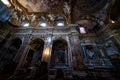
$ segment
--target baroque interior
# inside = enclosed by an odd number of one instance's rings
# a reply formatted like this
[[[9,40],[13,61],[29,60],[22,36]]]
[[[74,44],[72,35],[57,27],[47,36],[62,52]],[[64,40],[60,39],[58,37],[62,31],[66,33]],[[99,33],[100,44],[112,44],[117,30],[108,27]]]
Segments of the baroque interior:
[[[0,0],[0,80],[103,80],[101,79],[108,80],[119,80],[120,78],[120,35],[120,14],[119,9],[120,5],[120,0]]]

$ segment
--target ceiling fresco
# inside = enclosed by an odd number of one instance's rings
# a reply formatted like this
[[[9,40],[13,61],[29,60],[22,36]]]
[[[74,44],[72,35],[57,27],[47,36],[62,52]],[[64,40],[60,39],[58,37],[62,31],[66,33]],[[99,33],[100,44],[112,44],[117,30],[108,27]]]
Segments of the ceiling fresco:
[[[28,12],[49,12],[50,10],[50,12],[55,10],[55,9],[60,7],[63,6],[63,1],[61,0],[17,0],[20,4],[28,10]]]
[[[55,26],[56,22],[56,21],[61,20],[65,21],[65,25],[69,23],[70,21],[70,15],[71,11],[70,10],[71,8],[69,3],[71,2],[68,0],[10,0],[10,1],[12,5],[13,6],[8,9],[10,9],[11,19],[10,17],[9,22],[16,26],[21,26],[21,24],[22,22],[27,20],[27,22],[29,22],[32,28],[33,27],[37,27],[39,26],[39,22],[42,20],[46,21],[49,27],[50,26]]]
[[[64,21],[66,25],[64,26],[67,26],[67,24],[79,24],[84,26],[88,26],[90,30],[91,29],[98,23],[104,24],[105,20],[107,20],[108,17],[109,19],[108,12],[109,14],[108,9],[111,4],[112,1],[108,0],[9,0],[12,6],[10,7],[9,8],[11,17],[9,18],[9,22],[16,26],[21,26],[21,23],[24,21],[28,20],[29,24],[30,22],[31,27],[38,27],[39,21],[43,20],[47,22],[48,26],[55,26],[55,22],[59,20],[63,20]]]

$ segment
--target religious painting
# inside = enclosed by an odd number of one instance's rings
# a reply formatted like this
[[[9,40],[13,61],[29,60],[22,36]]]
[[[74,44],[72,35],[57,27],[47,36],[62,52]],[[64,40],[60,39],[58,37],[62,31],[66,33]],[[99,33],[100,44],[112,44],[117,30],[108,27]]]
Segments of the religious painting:
[[[28,12],[46,12],[51,11],[61,6],[60,3],[61,5],[62,0],[17,0],[22,6],[28,10]]]
[[[52,52],[51,57],[51,68],[59,68],[57,67],[61,68],[65,67],[67,62],[67,54],[68,56],[67,51],[67,45],[66,41],[62,40],[57,40],[53,42]]]

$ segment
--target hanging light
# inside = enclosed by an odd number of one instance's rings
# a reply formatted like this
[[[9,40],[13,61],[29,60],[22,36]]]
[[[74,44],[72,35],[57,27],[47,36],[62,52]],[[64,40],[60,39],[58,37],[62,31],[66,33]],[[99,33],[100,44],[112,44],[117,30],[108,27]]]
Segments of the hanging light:
[[[21,26],[25,27],[29,27],[30,25],[31,24],[27,21],[25,21],[21,23]]]
[[[47,25],[48,24],[44,21],[40,21],[39,25],[43,27],[46,27]]]
[[[86,32],[85,28],[83,27],[79,27],[80,32],[81,34],[85,34]]]
[[[60,26],[58,27],[63,26],[64,26],[64,21],[57,21],[57,26]]]
[[[116,22],[112,20],[111,19],[111,23],[115,24],[114,23]]]

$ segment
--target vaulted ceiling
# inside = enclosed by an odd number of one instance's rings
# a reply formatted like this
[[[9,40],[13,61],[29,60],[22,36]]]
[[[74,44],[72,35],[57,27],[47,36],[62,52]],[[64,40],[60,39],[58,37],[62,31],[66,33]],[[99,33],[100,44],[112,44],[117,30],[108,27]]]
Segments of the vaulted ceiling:
[[[10,12],[10,16],[9,21],[10,23],[16,26],[21,26],[21,23],[26,20],[28,20],[29,21],[31,26],[34,27],[38,26],[39,22],[43,20],[47,22],[48,26],[55,26],[56,21],[61,20],[65,21],[65,24],[66,26],[71,23],[75,23],[79,24],[83,26],[89,26],[87,27],[91,29],[97,24],[95,23],[100,23],[101,25],[105,23],[107,19],[119,20],[119,14],[117,14],[118,10],[118,8],[120,1],[118,0],[83,0],[9,0],[11,6],[9,5],[8,7]]]

